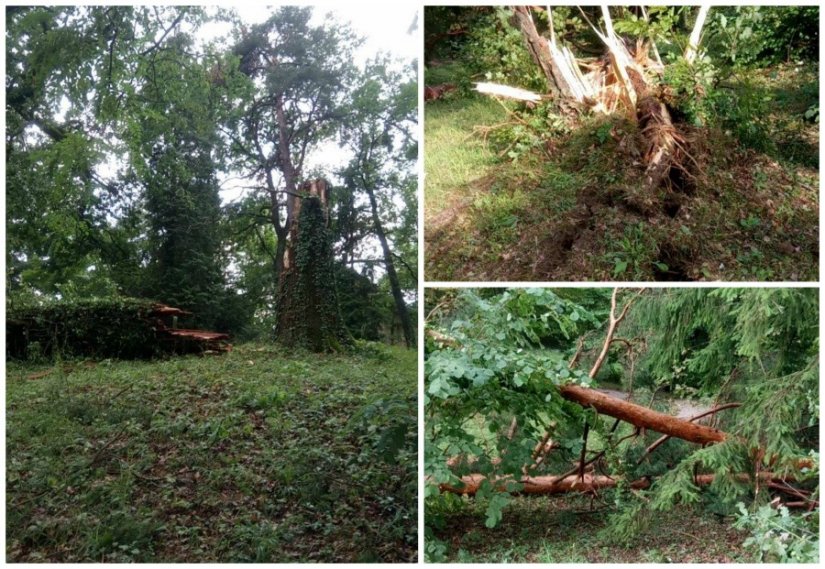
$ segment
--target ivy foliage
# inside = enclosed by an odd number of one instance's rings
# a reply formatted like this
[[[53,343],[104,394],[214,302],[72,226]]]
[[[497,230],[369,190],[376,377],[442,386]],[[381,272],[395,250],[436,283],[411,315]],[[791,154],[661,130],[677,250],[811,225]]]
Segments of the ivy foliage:
[[[7,306],[7,355],[12,358],[34,360],[48,357],[145,358],[159,354],[161,350],[149,315],[153,302],[141,299],[123,298],[106,298],[71,301],[19,302]]]
[[[351,344],[351,338],[343,324],[338,303],[335,281],[335,269],[330,232],[326,220],[326,213],[319,199],[314,197],[303,197],[297,221],[297,241],[294,245],[295,251],[295,266],[286,268],[283,277],[282,295],[278,303],[278,326],[276,330],[277,338],[283,345],[301,347],[316,352],[336,352]]]

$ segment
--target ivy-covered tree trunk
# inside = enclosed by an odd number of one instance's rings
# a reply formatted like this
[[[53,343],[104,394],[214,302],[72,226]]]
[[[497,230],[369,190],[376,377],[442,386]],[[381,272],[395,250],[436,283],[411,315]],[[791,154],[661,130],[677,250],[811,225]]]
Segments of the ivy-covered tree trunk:
[[[322,180],[314,180],[304,184],[301,191],[306,194],[295,199],[293,221],[291,225],[282,269],[279,278],[276,337],[279,342],[289,347],[302,347],[315,352],[338,351],[350,341],[340,315],[334,279],[334,261],[329,224],[327,183]]]

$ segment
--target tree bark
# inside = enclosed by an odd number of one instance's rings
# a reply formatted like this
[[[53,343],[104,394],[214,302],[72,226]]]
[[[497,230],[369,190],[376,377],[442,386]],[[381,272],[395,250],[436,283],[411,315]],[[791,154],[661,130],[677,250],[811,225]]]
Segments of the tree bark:
[[[595,390],[575,385],[564,385],[559,387],[562,397],[585,407],[592,407],[600,413],[628,422],[637,427],[649,429],[664,434],[698,444],[716,443],[725,441],[728,435],[723,431],[658,412],[639,405],[608,396]]]
[[[395,305],[401,324],[406,346],[412,348],[415,342],[413,335],[411,320],[409,314],[403,295],[390,248],[379,215],[377,201],[373,189],[370,185],[365,183],[364,188],[368,195],[370,203],[374,228],[381,245],[390,284],[391,290]]]
[[[533,59],[545,75],[551,93],[568,98],[574,97],[571,89],[565,80],[559,68],[550,56],[548,41],[538,33],[529,10],[528,6],[513,6],[514,20],[524,36],[526,45]]]
[[[620,480],[609,476],[586,474],[581,479],[576,473],[565,477],[555,476],[524,477],[518,482],[524,485],[522,490],[511,493],[519,495],[549,495],[573,492],[592,492],[605,488],[611,488],[616,486]],[[439,485],[440,491],[464,495],[475,495],[486,477],[480,474],[472,474],[461,477],[461,485],[443,484]],[[710,485],[715,478],[715,474],[699,474],[694,477],[694,484],[701,486]],[[651,478],[645,477],[630,483],[630,487],[634,489],[647,489],[652,483]],[[747,483],[752,481],[752,476],[744,472],[731,475],[738,481]],[[763,481],[770,481],[778,478],[776,474],[769,472],[764,472],[759,474],[759,479]],[[512,479],[503,478],[497,481],[498,490],[505,490],[507,481]]]
[[[282,97],[278,96],[275,100],[276,110],[276,115],[278,122],[278,152],[277,157],[279,168],[283,175],[286,193],[286,208],[287,212],[285,226],[290,227],[294,217],[297,183],[297,174],[290,153],[290,142],[287,132],[287,127]]]

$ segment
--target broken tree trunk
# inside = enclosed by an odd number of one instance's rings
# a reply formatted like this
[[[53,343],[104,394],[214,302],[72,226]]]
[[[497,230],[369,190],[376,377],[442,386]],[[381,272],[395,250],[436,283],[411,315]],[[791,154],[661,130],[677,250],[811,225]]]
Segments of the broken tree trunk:
[[[528,7],[524,6],[515,6],[513,10],[513,19],[521,31],[531,57],[542,70],[546,78],[550,92],[565,97],[573,97],[573,92],[564,77],[557,61],[552,59],[548,41],[538,33]]]
[[[625,421],[639,428],[643,428],[698,444],[718,443],[726,440],[727,434],[719,430],[652,410],[646,407],[606,395],[596,390],[574,385],[565,385],[558,387],[562,397],[585,407],[592,407],[600,413]]]
[[[673,123],[667,107],[656,95],[651,87],[664,70],[657,50],[652,45],[656,60],[648,57],[651,47],[647,42],[638,41],[633,54],[614,30],[608,7],[602,8],[605,31],[601,31],[588,21],[607,49],[606,64],[589,66],[580,61],[565,47],[559,44],[552,35],[550,41],[538,33],[528,7],[513,7],[513,21],[521,32],[532,57],[547,79],[550,93],[558,98],[574,101],[596,113],[610,114],[621,111],[638,123],[644,142],[645,174],[637,205],[649,210],[657,200],[656,189],[666,184],[673,166],[679,167],[685,156],[684,143]],[[706,5],[700,9],[684,58],[689,62],[694,61],[708,9]],[[479,91],[500,95],[502,86],[486,84]],[[528,100],[539,95],[521,91],[518,98]],[[582,68],[590,68],[589,72],[584,75]]]
[[[513,491],[512,494],[543,495],[561,494],[572,492],[593,492],[601,489],[615,487],[621,479],[601,475],[585,474],[582,479],[577,473],[566,476],[548,476],[524,477],[517,482],[524,485],[521,490]],[[440,491],[464,495],[475,495],[486,478],[478,473],[461,477],[461,485],[445,484],[439,485]],[[697,474],[693,479],[696,486],[708,486],[714,481],[716,474]],[[630,487],[634,489],[647,489],[652,483],[650,478],[645,477],[630,483]],[[764,472],[759,475],[760,481],[788,480],[769,472]],[[737,481],[748,483],[752,481],[753,477],[745,472],[732,475]],[[505,491],[507,482],[513,482],[512,478],[505,477],[496,481],[497,490]]]
[[[303,347],[315,352],[339,351],[349,340],[340,315],[334,278],[334,262],[329,224],[328,201],[329,197],[328,186],[324,180],[319,179],[304,183],[301,189],[303,195],[295,198],[283,269],[279,277],[278,308],[276,338],[280,343],[292,347]]]

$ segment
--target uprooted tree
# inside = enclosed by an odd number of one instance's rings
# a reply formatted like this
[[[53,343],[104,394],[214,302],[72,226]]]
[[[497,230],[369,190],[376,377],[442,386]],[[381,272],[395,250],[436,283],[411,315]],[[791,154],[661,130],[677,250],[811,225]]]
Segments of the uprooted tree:
[[[487,502],[487,526],[498,525],[511,495],[548,495],[582,491],[599,500],[601,491],[613,492],[614,513],[609,528],[618,538],[627,539],[652,517],[644,513],[696,502],[712,503],[730,513],[735,503],[818,509],[816,430],[818,426],[817,304],[815,290],[666,290],[608,294],[603,288],[584,291],[531,289],[485,292],[444,293],[428,318],[426,370],[426,459],[428,523],[431,538],[444,522],[451,495],[470,495]],[[704,394],[704,408],[674,413],[667,402],[680,393]],[[596,388],[598,381],[621,379],[627,396]],[[581,368],[587,359],[593,359],[588,372]]]
[[[669,183],[674,168],[679,177],[694,176],[698,166],[689,154],[686,138],[673,123],[667,104],[668,93],[659,85],[665,68],[654,38],[639,37],[633,43],[617,34],[608,6],[601,7],[603,30],[587,17],[585,11],[581,12],[588,25],[604,46],[605,54],[596,60],[581,60],[554,35],[553,8],[531,8],[542,11],[548,16],[548,38],[538,32],[530,7],[517,6],[512,8],[512,20],[521,32],[530,55],[545,76],[548,88],[547,96],[554,98],[558,104],[578,113],[588,112],[622,116],[637,124],[642,141],[640,151],[645,164],[643,184],[635,198],[635,206],[649,210],[658,202],[656,192]],[[691,67],[696,58],[703,27],[709,8],[704,6],[699,8],[681,62]],[[476,88],[482,93],[534,102],[543,98],[539,94],[492,83],[479,83]],[[642,18],[649,21],[645,8],[640,7]]]

